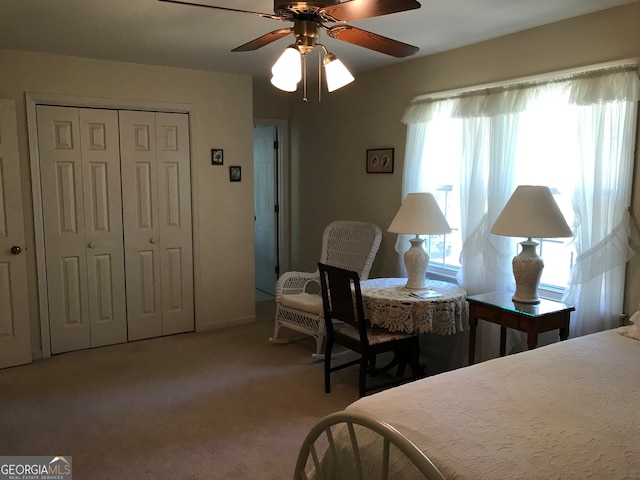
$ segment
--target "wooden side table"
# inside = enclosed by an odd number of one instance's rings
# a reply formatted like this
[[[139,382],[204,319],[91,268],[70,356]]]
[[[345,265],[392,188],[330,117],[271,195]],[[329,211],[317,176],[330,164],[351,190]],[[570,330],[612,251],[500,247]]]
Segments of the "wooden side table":
[[[469,324],[470,328],[469,345],[469,366],[475,363],[476,330],[480,319],[500,325],[501,329],[500,342],[500,356],[504,356],[506,352],[506,328],[510,328],[527,333],[527,339],[528,349],[536,348],[539,334],[545,332],[558,329],[560,340],[566,340],[569,334],[570,314],[575,308],[559,302],[542,299],[539,304],[528,304],[516,303],[512,301],[512,293],[504,292],[495,292],[466,297],[469,304]]]

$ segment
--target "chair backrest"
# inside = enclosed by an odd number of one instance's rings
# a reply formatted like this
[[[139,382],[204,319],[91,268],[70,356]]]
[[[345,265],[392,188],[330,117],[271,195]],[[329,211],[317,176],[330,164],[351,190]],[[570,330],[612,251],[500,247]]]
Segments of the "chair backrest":
[[[361,343],[365,349],[368,343],[367,336],[367,322],[364,312],[359,276],[356,272],[324,264],[318,262],[325,322],[328,334],[333,336],[334,332],[333,319],[352,325],[359,333]]]
[[[368,279],[369,273],[381,242],[382,234],[380,227],[371,223],[351,221],[334,221],[327,226],[323,232],[322,247],[320,263],[338,267],[348,270],[357,272],[362,280]]]

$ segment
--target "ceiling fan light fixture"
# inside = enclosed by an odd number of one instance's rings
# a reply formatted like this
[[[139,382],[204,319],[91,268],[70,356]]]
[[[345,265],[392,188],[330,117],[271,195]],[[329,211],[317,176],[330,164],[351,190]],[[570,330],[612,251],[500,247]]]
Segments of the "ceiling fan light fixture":
[[[273,14],[215,5],[202,1],[193,3],[193,0],[159,0],[165,2],[199,6],[223,11],[244,13],[273,20],[294,22],[292,27],[276,29],[235,48],[232,52],[250,52],[270,44],[290,34],[295,37],[295,43],[287,48],[272,68],[272,84],[283,91],[294,92],[301,80],[303,87],[303,101],[307,101],[307,81],[306,58],[317,46],[322,46],[325,53],[324,60],[326,81],[329,93],[354,81],[354,78],[344,65],[322,45],[318,42],[321,31],[325,31],[329,37],[398,58],[402,58],[415,54],[420,48],[349,25],[346,22],[371,18],[417,9],[422,6],[416,0],[274,0]],[[322,68],[319,64],[318,73],[318,99],[320,102],[322,87]],[[323,57],[318,55],[318,63],[322,63]],[[336,23],[332,26],[328,26],[324,23]]]
[[[327,87],[328,92],[332,92],[343,87],[348,84],[356,80],[346,67],[334,54],[327,52],[324,56],[323,63],[325,71]]]
[[[271,79],[271,84],[277,88],[283,91],[288,92],[294,92],[297,90],[298,82],[291,82],[289,79],[282,76],[273,76]]]
[[[274,64],[271,70],[273,75],[272,84],[278,88],[282,88],[277,85],[289,84],[296,85],[302,79],[301,60],[301,54],[295,45],[286,48],[285,50]],[[295,87],[294,90],[284,90],[287,91],[295,91]],[[277,83],[273,83],[275,79]]]

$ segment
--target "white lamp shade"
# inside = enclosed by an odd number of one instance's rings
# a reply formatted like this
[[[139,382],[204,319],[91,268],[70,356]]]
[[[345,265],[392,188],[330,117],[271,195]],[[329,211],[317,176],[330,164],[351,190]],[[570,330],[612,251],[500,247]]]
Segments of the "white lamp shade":
[[[272,83],[275,86],[279,88],[278,84],[285,85],[297,84],[302,78],[301,61],[301,53],[294,47],[287,47],[273,66],[272,71],[273,76]],[[275,78],[276,83],[273,82]]]
[[[420,193],[411,193],[407,195],[396,215],[388,228],[388,232],[393,233],[422,235],[445,234],[450,233],[451,229],[447,221],[437,203],[432,193],[422,192]]]
[[[571,237],[572,233],[554,199],[550,189],[546,186],[521,185],[517,187],[497,219],[491,230],[493,234],[504,236],[534,238],[550,238]]]
[[[339,59],[335,58],[334,59],[324,64],[328,92],[332,92],[354,81],[354,77]]]

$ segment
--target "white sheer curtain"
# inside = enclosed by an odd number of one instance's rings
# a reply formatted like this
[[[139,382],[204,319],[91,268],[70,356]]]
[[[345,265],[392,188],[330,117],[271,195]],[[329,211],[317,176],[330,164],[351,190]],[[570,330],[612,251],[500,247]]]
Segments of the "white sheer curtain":
[[[573,81],[571,96],[578,105],[574,106],[579,138],[580,160],[576,166],[577,191],[592,190],[594,195],[574,195],[573,206],[576,217],[575,240],[578,254],[563,301],[578,306],[571,327],[571,336],[587,334],[617,326],[623,300],[625,264],[633,254],[629,240],[635,233],[635,226],[628,211],[631,195],[631,180],[633,173],[634,134],[637,115],[638,77],[634,73],[626,72],[621,74],[583,81]]]
[[[523,177],[535,184],[551,184],[555,173],[538,165],[543,153],[528,159],[525,147],[538,130],[543,132],[550,114],[572,119],[563,123],[562,137],[568,140],[562,144],[570,153],[552,152],[575,173],[573,195],[575,246],[578,256],[572,271],[566,300],[576,305],[576,314],[572,320],[572,336],[612,327],[622,309],[624,277],[624,264],[632,253],[628,240],[630,228],[628,209],[630,201],[636,114],[640,88],[637,70],[625,67],[550,82],[521,84],[505,88],[467,93],[453,98],[418,101],[409,106],[403,118],[408,127],[403,179],[403,198],[410,192],[435,190],[435,184],[428,174],[438,168],[437,142],[441,140],[437,132],[446,125],[451,151],[448,158],[459,162],[462,247],[458,280],[470,295],[490,291],[514,289],[510,259],[515,255],[512,239],[489,235],[489,230],[513,191]],[[479,357],[486,358],[497,351],[488,339],[479,344]],[[395,247],[400,255],[399,266],[403,268],[401,257],[409,243],[400,235]]]

